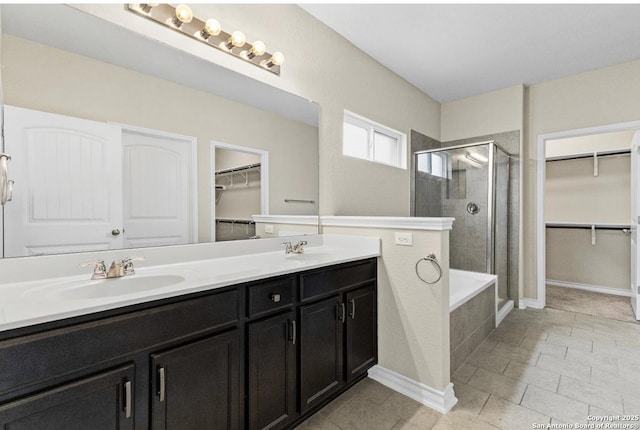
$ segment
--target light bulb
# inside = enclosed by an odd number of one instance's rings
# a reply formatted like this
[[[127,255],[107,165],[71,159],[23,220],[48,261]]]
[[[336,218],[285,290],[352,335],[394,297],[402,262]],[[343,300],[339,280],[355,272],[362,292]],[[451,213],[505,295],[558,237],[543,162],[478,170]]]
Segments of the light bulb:
[[[277,51],[275,52],[274,52],[269,60],[264,60],[260,62],[260,65],[269,69],[275,65],[279,66],[283,64],[284,60],[284,56],[281,52]]]
[[[205,26],[203,32],[206,33],[206,37],[213,36],[217,36],[221,31],[221,25],[216,19],[210,18],[205,22]]]
[[[193,18],[193,13],[190,7],[183,4],[181,4],[176,7],[175,12],[176,18],[177,20],[176,25],[179,26],[183,23],[190,23]]]
[[[266,51],[266,46],[263,42],[258,40],[254,42],[252,47],[251,49],[251,53],[255,56],[259,56],[263,55]]]
[[[270,61],[271,62],[275,65],[277,65],[279,66],[283,64],[284,60],[284,56],[281,52],[277,51],[273,53],[271,58]]]
[[[246,42],[246,38],[244,34],[240,31],[236,31],[232,33],[230,38],[229,41],[230,42],[232,46],[238,47],[242,47],[245,43]]]

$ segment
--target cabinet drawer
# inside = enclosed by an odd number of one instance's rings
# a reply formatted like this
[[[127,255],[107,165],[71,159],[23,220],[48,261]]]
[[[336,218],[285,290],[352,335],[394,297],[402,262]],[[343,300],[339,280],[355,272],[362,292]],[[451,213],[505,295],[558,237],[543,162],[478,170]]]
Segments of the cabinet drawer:
[[[301,301],[307,301],[325,296],[336,292],[342,290],[363,284],[369,281],[376,279],[377,273],[377,264],[375,258],[364,262],[345,266],[341,266],[331,269],[325,269],[301,275],[300,280]]]
[[[287,277],[257,284],[249,285],[247,289],[247,314],[249,318],[267,314],[273,311],[282,309],[287,307],[294,303],[295,299],[295,277]]]
[[[21,393],[41,384],[58,382],[65,377],[75,376],[100,365],[156,346],[175,342],[186,337],[208,332],[234,324],[239,318],[238,290],[228,291],[144,310],[26,336],[0,343],[0,399],[9,393]]]

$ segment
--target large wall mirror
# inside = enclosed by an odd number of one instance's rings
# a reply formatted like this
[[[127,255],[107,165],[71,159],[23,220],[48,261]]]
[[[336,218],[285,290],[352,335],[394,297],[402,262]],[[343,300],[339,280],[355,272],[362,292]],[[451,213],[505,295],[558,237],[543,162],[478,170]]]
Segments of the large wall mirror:
[[[10,153],[9,178],[15,180],[12,199],[3,210],[4,257],[10,257],[216,241],[256,237],[253,215],[318,215],[318,108],[316,104],[219,66],[68,5],[2,4],[2,86],[4,101],[5,152]]]

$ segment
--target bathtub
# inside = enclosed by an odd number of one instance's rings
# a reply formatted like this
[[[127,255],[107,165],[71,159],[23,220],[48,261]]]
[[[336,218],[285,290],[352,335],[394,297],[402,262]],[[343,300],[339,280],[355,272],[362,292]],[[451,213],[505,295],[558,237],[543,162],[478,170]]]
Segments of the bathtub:
[[[450,313],[486,289],[495,284],[495,290],[497,294],[497,275],[453,269],[451,269],[449,278],[450,284],[450,299],[449,303]],[[497,304],[497,295],[496,302]]]
[[[450,290],[450,367],[452,375],[459,368],[499,323],[497,305],[498,280],[496,275],[451,269],[449,278]]]

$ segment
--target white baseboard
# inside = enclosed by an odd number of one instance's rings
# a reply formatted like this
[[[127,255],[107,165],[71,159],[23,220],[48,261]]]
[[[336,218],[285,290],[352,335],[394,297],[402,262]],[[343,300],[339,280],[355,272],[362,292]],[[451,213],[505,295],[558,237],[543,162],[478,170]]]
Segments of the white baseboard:
[[[619,289],[610,287],[575,283],[562,281],[552,280],[545,280],[546,284],[559,287],[567,288],[571,288],[583,290],[600,293],[623,296],[630,297],[632,296],[632,291],[625,289]]]
[[[539,299],[526,298],[522,298],[520,299],[519,300],[519,309],[525,309],[528,307],[536,309],[543,309],[544,307],[542,303]]]
[[[510,311],[514,309],[514,300],[510,300],[504,304],[501,309],[499,309],[496,313],[496,326],[497,328],[500,324],[509,313]]]
[[[448,412],[457,402],[452,383],[447,386],[444,391],[440,391],[402,375],[378,365],[377,365],[368,370],[368,376],[372,379],[398,392],[442,413]]]

